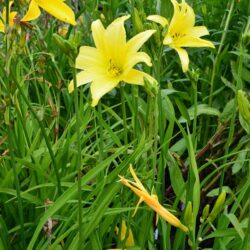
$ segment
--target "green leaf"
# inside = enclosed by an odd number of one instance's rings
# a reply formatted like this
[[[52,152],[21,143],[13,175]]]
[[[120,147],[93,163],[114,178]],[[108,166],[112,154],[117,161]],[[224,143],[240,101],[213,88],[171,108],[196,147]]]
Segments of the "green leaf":
[[[203,115],[216,116],[220,117],[220,113],[218,109],[211,107],[210,107],[206,104],[199,104],[197,107],[197,116]],[[189,119],[192,120],[194,119],[194,106],[188,109],[188,111]],[[181,123],[187,122],[187,119],[183,117],[182,116],[179,120],[180,124]]]
[[[225,214],[226,216],[230,221],[234,227],[236,231],[242,240],[243,240],[245,236],[244,232],[241,227],[240,223],[235,215],[231,213],[232,214]]]

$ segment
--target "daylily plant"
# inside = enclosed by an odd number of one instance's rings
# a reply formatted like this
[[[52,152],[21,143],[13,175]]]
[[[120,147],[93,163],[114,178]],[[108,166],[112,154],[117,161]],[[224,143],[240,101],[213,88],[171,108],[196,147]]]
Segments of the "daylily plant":
[[[122,184],[130,188],[136,195],[140,197],[134,213],[135,214],[139,206],[143,201],[151,208],[161,217],[170,224],[178,228],[179,228],[186,233],[188,232],[188,228],[180,222],[180,220],[175,216],[171,213],[159,203],[158,198],[157,196],[153,194],[149,194],[136,175],[133,169],[132,165],[130,165],[130,171],[135,181],[135,182],[131,181],[127,179],[122,176],[119,176]]]
[[[73,25],[76,25],[75,17],[74,13],[70,7],[66,4],[65,4],[63,0],[31,0],[29,6],[28,13],[27,11],[26,15],[20,20],[24,22],[29,21],[36,19],[40,16],[41,13],[40,8],[44,9],[46,11],[53,16],[62,21]]]
[[[122,81],[132,84],[143,85],[146,78],[150,82],[156,81],[151,76],[143,72],[132,68],[138,63],[143,62],[150,66],[151,66],[151,58],[144,52],[137,52],[155,31],[156,30],[147,30],[136,35],[127,42],[126,39],[126,32],[124,26],[124,22],[131,16],[127,15],[128,16],[123,16],[116,19],[105,29],[100,20],[94,21],[91,26],[93,38],[96,47],[83,46],[80,48],[80,52],[76,59],[76,68],[84,70],[77,74],[77,87],[87,83],[91,82],[90,90],[92,95],[92,105],[93,107],[97,105],[101,97],[113,89]],[[68,87],[69,92],[74,91],[74,85],[72,80]]]
[[[210,34],[205,26],[195,26],[195,15],[193,9],[187,4],[185,0],[183,0],[180,4],[175,0],[171,0],[174,8],[174,13],[172,18],[170,24],[169,24],[167,19],[161,16],[157,15],[150,15],[147,19],[158,23],[163,26],[167,28],[167,32],[162,43],[176,50],[180,58],[183,72],[186,72],[188,69],[189,61],[188,52],[182,47],[208,47],[215,48],[212,42],[202,39],[199,37]]]
[[[14,20],[17,14],[17,12],[13,11],[14,12],[10,12],[11,7],[13,3],[13,1],[10,1],[9,4],[9,10],[8,21],[8,25],[11,27],[13,27],[14,23]],[[6,21],[6,9],[4,6],[3,11],[1,15],[0,24],[0,32],[1,32],[5,33]]]

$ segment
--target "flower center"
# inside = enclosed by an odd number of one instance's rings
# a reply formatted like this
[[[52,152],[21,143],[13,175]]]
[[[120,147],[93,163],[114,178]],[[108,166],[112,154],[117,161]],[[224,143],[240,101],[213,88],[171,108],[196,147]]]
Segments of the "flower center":
[[[119,77],[122,73],[122,69],[114,63],[113,62],[111,58],[109,61],[108,70],[108,74],[112,77]]]
[[[185,36],[186,35],[180,32],[174,32],[176,33],[172,34],[172,38],[175,42],[176,41],[181,38]]]

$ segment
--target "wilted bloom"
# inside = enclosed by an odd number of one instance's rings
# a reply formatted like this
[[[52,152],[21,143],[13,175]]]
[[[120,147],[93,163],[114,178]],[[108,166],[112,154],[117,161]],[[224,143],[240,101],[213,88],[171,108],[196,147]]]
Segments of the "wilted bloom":
[[[130,171],[135,181],[135,182],[128,180],[121,176],[119,176],[122,183],[124,185],[130,188],[136,195],[140,197],[138,204],[137,204],[135,212],[136,212],[140,203],[144,201],[147,205],[151,208],[161,217],[166,221],[172,225],[180,229],[185,232],[188,232],[188,228],[180,222],[180,221],[177,217],[172,214],[165,208],[159,203],[158,198],[156,195],[152,194],[150,195],[146,189],[144,187],[141,182],[136,175],[132,167],[132,165],[130,165]]]
[[[90,88],[92,96],[92,106],[96,106],[100,98],[118,85],[122,81],[132,84],[144,85],[144,77],[150,82],[155,80],[149,75],[141,71],[132,68],[138,63],[143,62],[150,66],[151,66],[151,59],[145,52],[137,52],[140,48],[149,38],[155,31],[153,30],[147,30],[136,35],[127,42],[126,39],[126,32],[124,26],[124,21],[130,17],[129,15],[120,17],[115,20],[105,29],[100,20],[94,21],[91,26],[93,38],[96,47],[83,46],[80,48],[80,52],[76,60],[76,68],[84,70],[77,74],[77,85],[78,87],[84,84],[91,82]],[[74,86],[73,81],[72,80],[68,88],[69,92],[73,92]]]
[[[202,39],[199,37],[210,34],[205,26],[195,26],[195,15],[193,9],[187,4],[185,0],[183,0],[180,4],[175,0],[171,0],[174,8],[174,14],[168,27],[167,32],[162,43],[176,50],[180,58],[183,72],[187,72],[189,63],[189,58],[187,52],[183,47],[208,47],[215,48],[212,42]],[[165,28],[168,24],[167,19],[161,16],[155,15],[149,17],[146,19],[154,21],[160,24]]]
[[[75,17],[74,13],[70,7],[66,4],[65,4],[63,0],[31,0],[29,6],[28,13],[27,11],[26,15],[20,20],[24,22],[29,21],[36,19],[40,16],[41,13],[40,8],[44,9],[46,11],[53,16],[62,21],[73,25],[76,25]]]
[[[10,12],[11,7],[13,3],[13,1],[10,1],[9,3],[9,7],[8,24],[11,28],[14,24],[14,20],[17,14],[17,12],[13,11],[15,12]],[[1,15],[0,24],[0,32],[1,32],[5,33],[6,19],[6,9],[4,6],[3,11]]]

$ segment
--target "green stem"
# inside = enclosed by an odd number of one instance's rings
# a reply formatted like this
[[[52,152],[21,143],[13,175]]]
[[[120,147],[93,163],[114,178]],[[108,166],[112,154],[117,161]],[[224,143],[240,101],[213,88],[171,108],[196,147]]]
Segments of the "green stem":
[[[162,104],[161,89],[159,88],[157,94],[155,98],[155,133],[154,137],[155,141],[154,140],[155,145],[154,150],[155,157],[154,162],[155,160],[154,166],[158,165],[158,184],[156,189],[160,199],[161,200],[164,195],[165,189],[165,179],[164,174],[165,176],[164,170],[165,172],[164,165],[164,152],[163,148],[160,152],[160,154],[158,164],[157,164],[158,142],[158,135],[159,133],[159,137],[160,145],[163,145],[164,141],[164,122],[162,114]],[[162,43],[157,56],[158,60],[155,67],[155,77],[159,85],[160,85],[161,77],[162,59],[163,49],[164,47]]]
[[[123,122],[124,132],[124,145],[127,146],[128,142],[128,138],[127,121],[126,107],[125,98],[125,89],[123,85],[123,83],[121,83],[120,86],[121,101],[122,109]]]
[[[78,99],[78,92],[76,74],[76,70],[77,69],[73,68],[73,73],[74,93],[74,101],[75,105],[76,121],[76,125],[77,143],[76,141],[77,147],[77,159],[78,179],[78,215],[79,235],[79,243],[78,248],[79,250],[82,249],[83,240],[82,225],[82,203],[81,184],[81,175],[82,177],[81,168],[81,142],[80,137],[81,139],[80,132],[80,125],[81,127],[80,120],[79,110]]]
[[[105,159],[104,152],[104,147],[103,130],[103,123],[104,123],[102,115],[102,111],[101,100],[100,100],[97,107],[97,111],[95,110],[94,109],[95,117],[95,123],[96,139],[98,142],[99,160],[100,162],[104,160]],[[104,171],[101,171],[99,175],[98,176],[97,182],[100,183],[102,183],[104,176]]]

